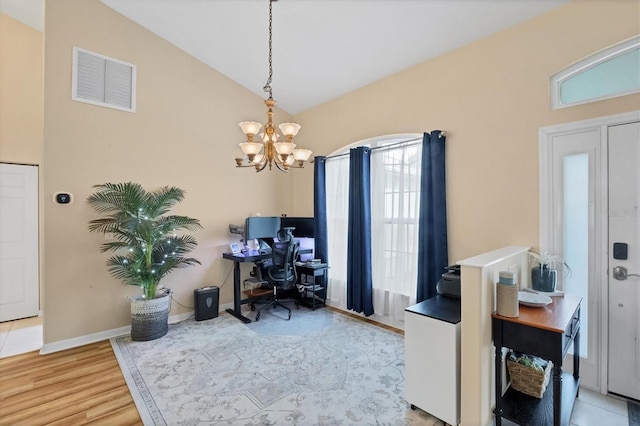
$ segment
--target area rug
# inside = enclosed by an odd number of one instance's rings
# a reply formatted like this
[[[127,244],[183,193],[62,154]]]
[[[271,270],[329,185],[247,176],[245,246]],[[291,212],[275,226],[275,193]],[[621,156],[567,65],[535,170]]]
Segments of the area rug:
[[[313,311],[293,308],[291,321],[286,321],[285,310],[279,309],[266,311],[259,322],[245,324],[225,312],[215,319],[198,322],[190,320],[170,326],[168,334],[162,338],[151,342],[134,342],[127,336],[111,339],[112,345],[141,417],[145,425],[434,425],[439,421],[421,410],[411,410],[404,398],[404,351],[403,336],[326,309]]]

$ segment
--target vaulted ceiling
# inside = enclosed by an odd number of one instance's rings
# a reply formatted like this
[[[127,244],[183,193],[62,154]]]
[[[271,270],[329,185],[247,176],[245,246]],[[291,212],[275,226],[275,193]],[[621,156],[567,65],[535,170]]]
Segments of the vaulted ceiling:
[[[279,0],[273,4],[273,95],[281,108],[293,114],[303,111],[412,66],[443,54],[565,4],[570,0]],[[268,0],[100,0],[105,4],[264,98],[263,87],[268,76]],[[0,11],[43,31],[43,0],[0,0]]]

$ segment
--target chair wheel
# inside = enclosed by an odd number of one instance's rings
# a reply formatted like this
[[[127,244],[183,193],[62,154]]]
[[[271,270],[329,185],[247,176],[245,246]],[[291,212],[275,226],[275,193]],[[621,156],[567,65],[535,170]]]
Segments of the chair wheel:
[[[260,313],[259,311],[256,317],[256,320],[254,321],[258,322],[260,319]]]
[[[256,309],[254,305],[251,305],[250,309],[251,311],[255,311]]]
[[[288,316],[288,320],[292,319],[291,318],[291,311],[289,311]]]

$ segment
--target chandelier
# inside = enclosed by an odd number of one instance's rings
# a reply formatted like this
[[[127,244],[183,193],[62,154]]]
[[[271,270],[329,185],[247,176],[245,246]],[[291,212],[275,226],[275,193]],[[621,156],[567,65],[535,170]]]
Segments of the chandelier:
[[[268,165],[270,170],[274,164],[280,170],[285,172],[290,168],[302,168],[313,152],[307,149],[297,149],[293,139],[301,128],[300,124],[292,123],[283,123],[278,126],[287,141],[278,141],[279,135],[276,130],[273,120],[273,110],[277,102],[273,99],[271,83],[273,75],[272,62],[272,3],[278,0],[269,0],[269,30],[268,53],[269,76],[263,90],[270,95],[264,102],[267,107],[267,121],[264,125],[264,131],[258,135],[262,126],[259,122],[247,121],[238,123],[248,140],[239,144],[244,156],[236,155],[236,167],[255,167],[257,173],[261,171]],[[254,141],[257,135],[261,140]]]

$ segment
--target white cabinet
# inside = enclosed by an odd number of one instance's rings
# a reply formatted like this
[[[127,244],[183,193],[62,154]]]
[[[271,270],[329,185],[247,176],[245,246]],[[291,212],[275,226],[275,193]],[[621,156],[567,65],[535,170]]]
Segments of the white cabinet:
[[[460,337],[461,333],[460,300],[439,295],[433,298],[407,308],[405,312],[405,374],[406,380],[405,395],[407,402],[450,424],[457,425],[460,419]]]

